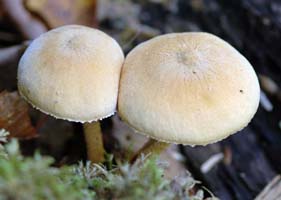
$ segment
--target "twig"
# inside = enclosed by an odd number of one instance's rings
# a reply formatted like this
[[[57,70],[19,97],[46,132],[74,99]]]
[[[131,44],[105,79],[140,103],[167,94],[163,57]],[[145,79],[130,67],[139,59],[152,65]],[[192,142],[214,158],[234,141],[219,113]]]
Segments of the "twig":
[[[281,176],[279,175],[275,177],[263,190],[255,199],[256,200],[277,200],[281,198]]]
[[[23,2],[23,0],[12,0],[14,1],[8,0],[1,0],[1,3],[3,7],[7,14],[16,25],[18,30],[20,31],[25,39],[33,39],[37,37],[41,34],[47,31],[47,29],[39,20],[35,18],[29,13],[27,11],[24,7]]]
[[[213,155],[201,165],[200,170],[203,173],[207,173],[216,165],[221,161],[222,161],[224,157],[223,153],[218,153]]]
[[[260,101],[261,105],[266,111],[271,112],[273,109],[273,105],[269,99],[268,98],[266,94],[261,90],[260,93],[261,97],[260,95]]]
[[[23,52],[26,48],[28,46],[29,42],[27,41],[22,44],[0,49],[0,68],[7,65],[4,65],[11,61],[19,58],[19,57]]]

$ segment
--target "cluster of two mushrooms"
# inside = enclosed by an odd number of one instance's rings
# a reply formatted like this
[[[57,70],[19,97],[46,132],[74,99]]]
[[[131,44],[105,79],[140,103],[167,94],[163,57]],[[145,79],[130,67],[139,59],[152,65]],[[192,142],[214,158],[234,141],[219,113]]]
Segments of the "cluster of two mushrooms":
[[[252,67],[244,57],[230,45],[217,37],[206,33],[190,33],[170,34],[159,36],[139,45],[128,54],[125,60],[121,49],[115,41],[107,35],[95,29],[72,25],[55,29],[41,36],[33,42],[24,54],[19,64],[18,79],[19,90],[23,97],[38,109],[57,118],[80,122],[92,122],[84,124],[89,159],[95,162],[103,161],[103,148],[100,128],[98,122],[93,122],[111,115],[115,112],[118,98],[118,113],[123,120],[137,131],[153,138],[139,151],[145,153],[162,151],[169,142],[173,143],[195,145],[203,145],[218,141],[240,130],[247,125],[257,110],[259,99],[259,84],[255,73]]]

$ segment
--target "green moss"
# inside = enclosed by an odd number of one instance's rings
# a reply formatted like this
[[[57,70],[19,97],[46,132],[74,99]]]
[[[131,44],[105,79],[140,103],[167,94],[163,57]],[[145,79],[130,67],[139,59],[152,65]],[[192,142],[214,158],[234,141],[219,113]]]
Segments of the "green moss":
[[[68,167],[58,169],[50,166],[53,162],[53,159],[49,157],[43,157],[38,153],[32,158],[25,158],[19,154],[17,141],[13,140],[6,145],[4,149],[7,156],[0,158],[0,199],[3,200],[9,199],[18,200],[46,199],[50,200],[55,199],[85,199],[95,192],[89,191],[85,194],[81,190],[81,188],[87,188],[85,181],[76,179],[73,178],[73,169]]]
[[[17,140],[13,140],[4,146],[0,144],[0,200],[42,200],[46,199],[51,200],[61,200],[65,199],[69,200],[92,199],[106,200],[109,199],[136,200],[140,199],[169,200],[198,200],[203,199],[203,191],[199,190],[194,196],[189,193],[197,182],[188,174],[178,177],[171,181],[164,178],[164,174],[163,165],[155,158],[141,158],[132,165],[126,163],[124,164],[120,163],[114,167],[112,164],[112,157],[108,155],[107,167],[100,165],[92,164],[88,162],[84,164],[81,162],[75,166],[68,166],[60,168],[50,167],[54,160],[49,157],[42,157],[38,152],[31,158],[24,157],[20,154]],[[6,132],[0,130],[0,142],[5,142]]]

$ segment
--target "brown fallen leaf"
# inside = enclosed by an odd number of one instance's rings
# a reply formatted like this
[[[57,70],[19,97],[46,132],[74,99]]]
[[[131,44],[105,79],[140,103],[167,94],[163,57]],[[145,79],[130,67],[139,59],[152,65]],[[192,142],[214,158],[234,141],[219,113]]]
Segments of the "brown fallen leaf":
[[[28,10],[34,13],[39,16],[48,24],[49,28],[53,28],[64,25],[69,24],[79,24],[91,26],[96,26],[96,22],[95,13],[97,0],[59,0],[61,1],[55,0],[40,0],[42,1],[34,0],[26,0],[25,3]]]
[[[31,124],[31,123],[28,112],[28,104],[22,99],[20,97],[17,92],[11,92],[4,91],[0,92],[0,129],[4,129],[10,132],[9,138],[10,137],[14,137],[22,139],[26,139],[33,138],[37,136],[37,133],[35,129]]]

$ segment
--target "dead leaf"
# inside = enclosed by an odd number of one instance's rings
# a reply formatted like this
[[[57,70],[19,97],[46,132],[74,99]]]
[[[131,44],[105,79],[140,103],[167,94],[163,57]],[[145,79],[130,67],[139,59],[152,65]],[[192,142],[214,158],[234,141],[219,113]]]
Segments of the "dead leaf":
[[[28,105],[25,101],[21,99],[17,92],[11,92],[4,91],[0,92],[0,129],[4,129],[10,132],[9,138],[10,137],[14,137],[22,139],[27,139],[31,138],[36,137],[37,134],[35,129],[31,124],[31,122],[28,113]]]
[[[26,8],[37,15],[39,15],[49,26],[49,28],[53,28],[64,25],[69,24],[79,24],[91,26],[96,26],[96,20],[95,16],[96,6],[97,0],[59,0],[61,1],[55,0],[25,0]]]

